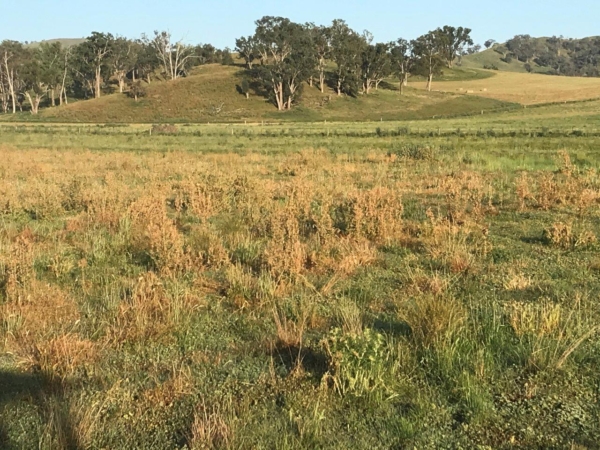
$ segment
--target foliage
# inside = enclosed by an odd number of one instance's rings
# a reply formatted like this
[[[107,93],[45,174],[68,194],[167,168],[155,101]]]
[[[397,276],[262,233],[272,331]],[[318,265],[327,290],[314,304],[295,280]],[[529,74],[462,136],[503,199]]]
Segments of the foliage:
[[[139,98],[146,97],[147,93],[146,89],[140,80],[137,81],[130,84],[129,89],[127,93],[130,98],[135,98],[133,99],[137,102]]]
[[[302,92],[303,82],[313,70],[316,62],[310,39],[310,35],[304,27],[285,18],[266,16],[256,22],[256,31],[253,39],[256,43],[258,52],[261,58],[262,64],[254,69],[254,75],[260,81],[279,111],[292,109],[293,104],[298,102]]]

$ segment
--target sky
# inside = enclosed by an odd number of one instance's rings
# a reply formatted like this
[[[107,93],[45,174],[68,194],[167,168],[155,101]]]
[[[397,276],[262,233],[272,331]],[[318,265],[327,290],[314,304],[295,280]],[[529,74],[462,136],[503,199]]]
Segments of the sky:
[[[18,17],[20,20],[3,20],[0,29],[0,40],[36,41],[57,38],[78,38],[87,36],[93,31],[102,31],[137,39],[143,32],[151,34],[153,30],[169,30],[176,39],[182,39],[188,44],[209,43],[221,48],[228,47],[235,48],[235,38],[253,33],[255,20],[265,15],[282,16],[301,23],[329,24],[333,19],[344,19],[355,31],[369,30],[380,43],[402,38],[411,39],[443,25],[471,27],[473,40],[478,44],[492,38],[502,43],[516,34],[529,34],[535,37],[557,35],[575,38],[600,35],[600,6],[598,0],[578,0],[572,3],[564,0],[505,0],[498,2],[475,0],[368,1],[348,0],[302,0],[293,2],[284,0],[224,0],[216,1],[194,0],[103,0],[99,2],[80,0],[0,0],[2,17]]]

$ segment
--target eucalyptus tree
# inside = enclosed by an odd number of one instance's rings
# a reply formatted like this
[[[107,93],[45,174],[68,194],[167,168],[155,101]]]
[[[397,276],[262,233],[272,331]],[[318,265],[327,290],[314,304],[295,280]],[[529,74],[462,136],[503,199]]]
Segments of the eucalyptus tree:
[[[153,45],[147,40],[142,39],[135,42],[137,48],[136,52],[137,56],[134,68],[132,72],[132,81],[134,82],[138,79],[144,79],[149,85],[152,81],[152,76],[157,69],[161,66],[161,61]]]
[[[0,94],[2,98],[3,111],[7,112],[10,104],[12,107],[12,114],[16,113],[18,89],[20,84],[19,73],[25,51],[24,46],[20,43],[15,41],[5,40],[0,45],[0,71],[3,75],[0,79],[1,89]]]
[[[77,46],[75,53],[74,69],[78,77],[81,84],[88,90],[90,90],[95,98],[100,98],[104,81],[108,79],[112,74],[110,63],[110,59],[113,51],[115,39],[111,33],[105,33],[93,32],[85,41]]]
[[[256,43],[256,50],[263,64],[255,68],[255,74],[269,93],[274,103],[280,111],[290,109],[302,92],[302,82],[307,79],[315,65],[315,60],[310,35],[305,27],[282,17],[266,16],[256,21],[256,30],[253,38]]]
[[[113,75],[116,79],[118,83],[120,93],[123,93],[126,85],[127,75],[135,69],[138,58],[139,46],[129,39],[122,37],[118,37],[114,40],[111,58],[111,63]]]
[[[310,36],[315,59],[315,72],[319,80],[319,88],[322,94],[324,93],[326,82],[325,70],[327,62],[331,55],[330,34],[330,28],[323,26],[319,26],[312,23],[305,24],[305,26]],[[312,87],[313,83],[313,76],[311,75],[309,83]]]
[[[412,42],[413,51],[416,57],[416,62],[415,67],[419,74],[425,76],[427,80],[427,90],[431,91],[432,84],[434,76],[440,74],[443,63],[443,57],[441,53],[441,48],[439,34],[434,31],[433,31],[421,36]]]
[[[47,64],[46,54],[49,47],[41,47],[34,49],[26,49],[21,72],[22,86],[21,93],[26,97],[31,109],[30,110],[32,114],[36,115],[38,114],[41,101],[47,96],[50,87],[54,80],[54,76],[51,65]]]
[[[362,88],[364,93],[369,94],[373,86],[378,89],[380,82],[391,74],[390,44],[378,43],[374,45],[370,44],[365,46],[362,55],[361,73],[362,83]]]
[[[462,54],[467,46],[473,46],[473,41],[470,36],[472,29],[461,27],[456,28],[451,26],[445,26],[437,29],[433,32],[436,36],[437,43],[440,57],[442,58],[448,68],[452,68],[454,60]]]
[[[256,46],[256,41],[253,35],[248,37],[241,37],[236,40],[235,45],[236,43],[235,51],[237,51],[239,55],[245,62],[248,69],[251,70],[255,61],[258,59],[258,54]]]
[[[391,71],[399,81],[399,87],[400,93],[402,96],[404,88],[408,85],[408,80],[415,65],[416,59],[413,49],[413,43],[404,39],[400,38],[397,41],[390,43],[391,51],[390,49]]]
[[[60,42],[54,42],[52,43],[41,43],[38,48],[39,51],[35,52],[40,64],[44,71],[44,77],[48,84],[48,93],[52,107],[56,105],[56,92],[62,93],[62,84],[64,64],[64,54],[66,50],[63,47]]]
[[[363,37],[353,30],[342,20],[337,19],[333,21],[330,31],[331,58],[336,65],[334,73],[334,78],[336,85],[336,91],[339,97],[343,93],[351,95],[356,95],[360,84],[361,56],[366,43]]]
[[[183,43],[184,40],[174,41],[170,32],[166,31],[155,31],[153,39],[143,36],[143,41],[153,47],[162,66],[164,73],[168,79],[175,80],[186,73],[193,59],[196,58],[193,47]]]

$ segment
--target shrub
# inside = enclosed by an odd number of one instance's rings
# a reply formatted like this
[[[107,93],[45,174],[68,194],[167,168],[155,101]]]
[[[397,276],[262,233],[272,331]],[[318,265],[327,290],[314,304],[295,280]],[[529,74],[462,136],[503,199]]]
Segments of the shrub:
[[[485,69],[490,70],[499,70],[498,66],[494,64],[486,64],[482,67]]]
[[[127,92],[128,97],[133,98],[137,102],[139,98],[145,97],[147,94],[147,92],[145,88],[139,80],[131,84],[129,89]]]
[[[328,355],[331,373],[335,387],[341,395],[352,394],[359,396],[366,394],[384,386],[383,378],[384,368],[388,353],[384,336],[368,328],[362,334],[345,334],[338,328],[333,330],[323,344]]]
[[[169,124],[156,124],[152,126],[151,133],[152,134],[164,135],[177,134],[179,130],[178,129],[175,125]]]
[[[391,152],[397,156],[403,158],[417,160],[436,160],[438,156],[439,148],[431,145],[425,144],[408,144],[396,149]]]
[[[250,86],[247,79],[243,79],[240,86],[241,92],[242,94],[246,96],[247,100],[249,97]]]

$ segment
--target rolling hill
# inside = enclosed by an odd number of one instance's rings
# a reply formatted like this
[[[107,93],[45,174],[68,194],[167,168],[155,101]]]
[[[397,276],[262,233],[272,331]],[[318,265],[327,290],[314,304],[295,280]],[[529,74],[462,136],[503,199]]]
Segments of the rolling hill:
[[[503,61],[503,56],[491,48],[470,55],[464,56],[462,60],[462,67],[466,69],[482,69],[486,66],[496,66],[499,71],[506,71],[511,72],[526,73],[525,64],[514,57],[510,63]]]
[[[147,86],[147,96],[137,102],[123,94],[111,94],[98,99],[75,102],[62,107],[45,109],[40,115],[40,119],[58,122],[105,122],[124,123],[189,122],[216,122],[271,121],[324,121],[405,120],[474,114],[486,110],[506,109],[516,106],[502,100],[480,96],[469,96],[453,92],[431,92],[409,87],[402,96],[395,85],[386,84],[384,89],[357,98],[339,97],[330,88],[323,94],[315,87],[306,86],[300,105],[288,112],[279,113],[263,94],[254,90],[248,100],[237,89],[245,73],[239,66],[201,65],[188,77],[166,82],[154,82]],[[466,78],[473,78],[467,71]]]

